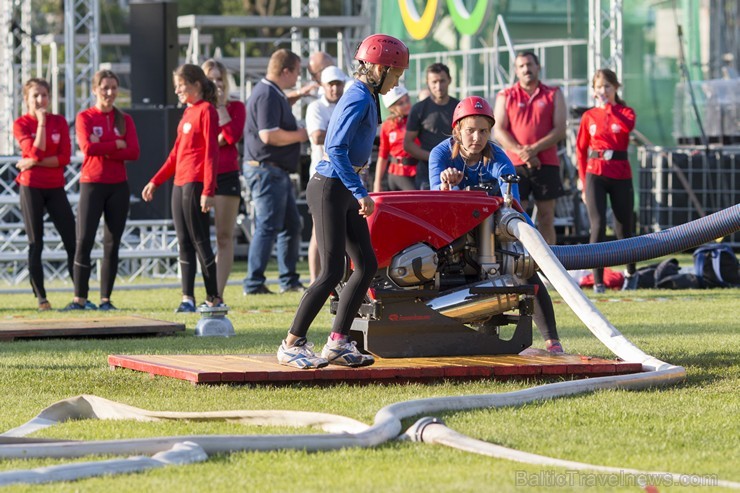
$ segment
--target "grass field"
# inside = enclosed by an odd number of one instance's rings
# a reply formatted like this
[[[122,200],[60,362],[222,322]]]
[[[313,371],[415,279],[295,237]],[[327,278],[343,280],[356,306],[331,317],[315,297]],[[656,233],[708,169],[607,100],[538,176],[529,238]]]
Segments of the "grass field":
[[[513,408],[447,413],[441,416],[451,428],[472,437],[547,456],[616,467],[717,476],[723,480],[740,481],[740,291],[736,290],[614,292],[600,298],[611,301],[596,304],[615,326],[644,351],[670,363],[684,366],[689,374],[685,383],[674,387],[640,391],[608,391],[535,403]],[[92,394],[149,410],[198,411],[253,409],[285,409],[318,411],[343,415],[371,424],[376,411],[390,403],[426,397],[506,392],[538,384],[532,381],[500,382],[438,382],[433,384],[240,386],[236,385],[194,386],[186,382],[125,370],[110,371],[106,362],[109,354],[166,354],[273,353],[287,329],[300,296],[296,294],[242,298],[239,286],[233,285],[225,293],[237,335],[230,339],[193,337],[196,316],[172,313],[179,300],[177,289],[118,291],[112,299],[121,312],[186,323],[188,332],[174,337],[34,340],[0,343],[0,432],[21,425],[53,402],[80,394]],[[297,492],[332,491],[375,492],[586,491],[643,491],[626,477],[609,478],[569,474],[563,469],[544,469],[426,444],[390,442],[372,449],[354,449],[317,453],[290,451],[220,455],[203,463],[134,474],[38,486],[10,486],[2,491],[97,492],[195,492],[274,491]],[[61,424],[33,436],[85,440],[201,434],[307,433],[304,429],[250,427],[226,423],[145,423],[89,420]],[[612,356],[554,294],[559,330],[567,352],[606,357]],[[60,313],[37,314],[30,294],[4,294],[0,306],[0,318],[52,318],[68,316]],[[60,464],[67,460],[0,460],[0,471]],[[330,329],[330,315],[324,310],[313,325],[310,337],[320,348]],[[70,292],[51,292],[50,301],[60,308],[72,298]],[[659,491],[683,491],[696,488],[660,485]],[[544,346],[535,332],[535,348]],[[612,482],[590,487],[598,480]]]

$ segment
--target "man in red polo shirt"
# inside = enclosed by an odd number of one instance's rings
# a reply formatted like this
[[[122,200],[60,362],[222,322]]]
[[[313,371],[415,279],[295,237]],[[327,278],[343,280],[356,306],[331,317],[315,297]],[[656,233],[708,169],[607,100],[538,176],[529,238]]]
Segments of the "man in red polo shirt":
[[[515,66],[518,82],[511,87],[499,92],[495,102],[494,114],[495,118],[494,137],[504,149],[514,165],[520,178],[519,188],[523,207],[527,207],[529,196],[533,195],[536,201],[538,229],[548,244],[556,244],[556,235],[554,225],[555,203],[557,198],[563,194],[557,151],[557,143],[565,138],[566,124],[566,106],[561,90],[541,83],[539,79],[540,66],[537,56],[532,52],[519,52],[515,60]]]

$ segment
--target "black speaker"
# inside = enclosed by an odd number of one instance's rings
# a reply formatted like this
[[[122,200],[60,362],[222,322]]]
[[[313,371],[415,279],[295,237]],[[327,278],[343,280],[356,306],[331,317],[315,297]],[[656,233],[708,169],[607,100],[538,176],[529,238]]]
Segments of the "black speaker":
[[[177,135],[177,127],[183,113],[184,108],[168,107],[157,108],[133,108],[127,111],[132,117],[136,127],[140,148],[140,158],[136,161],[127,164],[127,172],[130,189],[133,196],[130,207],[129,218],[134,219],[172,219],[170,203],[172,188],[172,178],[164,184],[156,191],[153,202],[146,203],[141,198],[141,191],[164,163],[172,148]]]
[[[177,26],[177,2],[159,1],[147,2],[141,1],[130,3],[131,93],[132,107],[176,105],[177,101],[173,88],[172,74],[178,65],[179,50]]]

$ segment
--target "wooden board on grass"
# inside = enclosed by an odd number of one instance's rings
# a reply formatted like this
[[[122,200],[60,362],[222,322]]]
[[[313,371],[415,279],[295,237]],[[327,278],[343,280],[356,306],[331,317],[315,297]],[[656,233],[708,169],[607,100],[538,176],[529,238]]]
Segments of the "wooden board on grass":
[[[278,364],[274,354],[246,355],[110,355],[108,361],[111,368],[124,368],[189,381],[193,383],[284,383],[299,381],[310,381],[314,383],[345,381],[372,382],[377,383],[409,380],[418,381],[450,378],[455,379],[487,378],[492,379],[574,377],[600,376],[641,372],[641,364],[575,355],[552,355],[543,350],[530,348],[517,355],[377,359],[374,365],[362,368],[349,368],[331,365],[317,370],[300,370]]]
[[[171,335],[185,330],[185,325],[181,324],[135,316],[95,316],[78,318],[64,317],[52,319],[24,319],[20,318],[0,321],[0,341],[11,341],[18,338],[29,338],[107,336],[167,335]]]

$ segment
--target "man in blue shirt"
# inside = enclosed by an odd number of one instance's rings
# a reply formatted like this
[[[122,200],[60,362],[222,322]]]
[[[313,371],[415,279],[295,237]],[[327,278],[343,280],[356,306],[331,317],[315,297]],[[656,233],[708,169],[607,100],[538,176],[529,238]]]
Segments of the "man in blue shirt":
[[[295,86],[300,72],[300,58],[290,50],[282,49],[275,52],[270,58],[266,77],[255,86],[247,102],[247,117],[245,131],[245,160],[244,173],[255,208],[255,229],[249,249],[248,270],[243,286],[245,295],[272,293],[265,285],[265,270],[271,254],[273,243],[277,238],[277,253],[280,287],[280,292],[303,291],[296,268],[299,253],[302,226],[289,174],[297,171],[299,165],[300,143],[309,140],[306,129],[298,127],[284,90]]]

